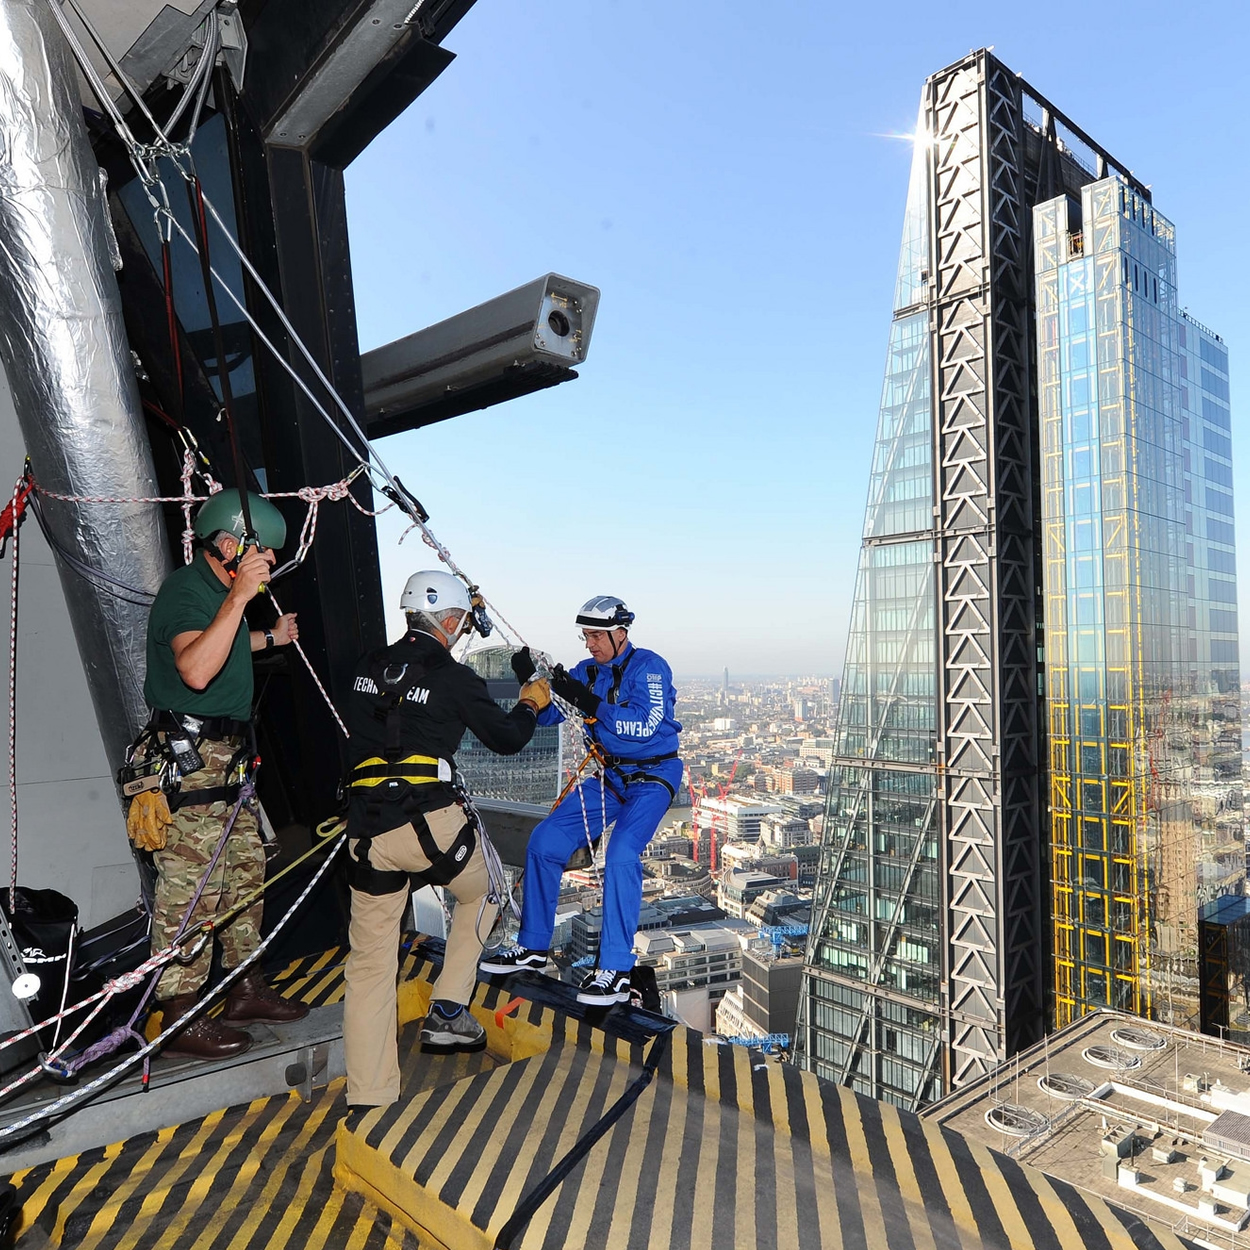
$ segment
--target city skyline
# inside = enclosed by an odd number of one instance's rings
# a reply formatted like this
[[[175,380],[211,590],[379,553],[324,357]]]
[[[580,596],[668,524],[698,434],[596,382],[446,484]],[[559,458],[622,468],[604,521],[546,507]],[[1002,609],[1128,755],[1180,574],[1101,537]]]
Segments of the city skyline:
[[[566,622],[577,603],[603,590],[622,595],[638,613],[637,635],[682,673],[841,671],[902,215],[915,114],[914,84],[936,66],[984,43],[1081,117],[1129,167],[1169,181],[1168,212],[1185,223],[1186,300],[1236,348],[1248,319],[1222,257],[1248,175],[1226,152],[1219,118],[1239,115],[1246,94],[1233,52],[1247,18],[1231,5],[1205,6],[1201,14],[1145,4],[1127,25],[1108,13],[1084,11],[1079,46],[1069,28],[984,2],[948,10],[906,3],[888,28],[871,15],[796,2],[761,41],[755,8],[693,2],[672,13],[660,42],[620,4],[470,12],[449,43],[458,57],[436,84],[347,171],[362,345],[373,347],[553,268],[603,289],[591,355],[576,383],[383,443],[383,453],[431,511],[434,530],[526,637],[566,661],[581,654]],[[1072,53],[1085,45],[1108,46],[1167,86],[1155,97],[1127,96]],[[382,523],[388,603],[403,573],[435,558]],[[608,456],[627,480],[628,518],[611,524],[591,483]],[[545,94],[540,65],[600,65],[593,82]],[[794,610],[784,629],[766,623],[750,596],[763,569],[765,594]],[[628,550],[605,554],[620,524],[633,538]],[[1234,413],[1243,382],[1233,370]]]

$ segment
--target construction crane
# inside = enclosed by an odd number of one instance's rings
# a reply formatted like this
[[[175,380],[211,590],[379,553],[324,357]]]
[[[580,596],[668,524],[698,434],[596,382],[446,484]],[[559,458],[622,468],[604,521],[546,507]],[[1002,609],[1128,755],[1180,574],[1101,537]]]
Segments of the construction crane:
[[[691,801],[692,823],[692,848],[693,860],[697,865],[699,862],[699,818],[700,812],[698,798],[694,789],[693,779],[691,776],[688,780],[688,788]]]
[[[807,924],[795,924],[761,926],[759,930],[760,936],[765,938],[772,943],[775,957],[779,955],[783,945],[801,938],[806,939],[809,930]]]

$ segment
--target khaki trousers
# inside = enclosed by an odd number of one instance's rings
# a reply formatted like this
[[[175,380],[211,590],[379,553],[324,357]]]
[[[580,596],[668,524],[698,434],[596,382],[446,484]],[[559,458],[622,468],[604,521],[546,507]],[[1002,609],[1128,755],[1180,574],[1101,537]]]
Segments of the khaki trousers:
[[[400,926],[410,893],[406,889],[378,897],[351,889],[350,948],[345,970],[344,1033],[349,1105],[385,1105],[399,1100],[400,1086],[397,1037],[397,984]],[[446,886],[457,901],[442,970],[433,988],[433,998],[468,1004],[477,980],[477,964],[498,912],[496,906],[484,901],[490,882],[480,846],[476,845],[463,870]],[[418,872],[430,866],[411,824],[405,824],[373,838],[368,859],[380,871]],[[461,807],[454,805],[424,815],[436,845],[446,851],[466,822]],[[354,858],[356,840],[348,847]]]

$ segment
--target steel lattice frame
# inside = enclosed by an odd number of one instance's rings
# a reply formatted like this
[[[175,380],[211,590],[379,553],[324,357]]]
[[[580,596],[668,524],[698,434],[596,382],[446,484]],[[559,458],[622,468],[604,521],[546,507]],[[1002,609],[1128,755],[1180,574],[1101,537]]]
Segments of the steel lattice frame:
[[[925,112],[934,152],[931,167],[935,449],[939,656],[939,802],[948,941],[945,949],[951,1043],[950,1080],[956,1086],[1041,1035],[1043,916],[1041,909],[1032,443],[1029,384],[1029,296],[1022,104],[1019,79],[985,52],[928,81]]]

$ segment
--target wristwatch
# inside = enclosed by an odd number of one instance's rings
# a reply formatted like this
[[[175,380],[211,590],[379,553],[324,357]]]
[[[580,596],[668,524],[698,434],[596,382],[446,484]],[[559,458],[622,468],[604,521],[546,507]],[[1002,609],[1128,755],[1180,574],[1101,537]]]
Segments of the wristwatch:
[[[265,648],[266,650],[274,648],[276,644],[273,632],[269,629],[263,630],[265,641]]]

